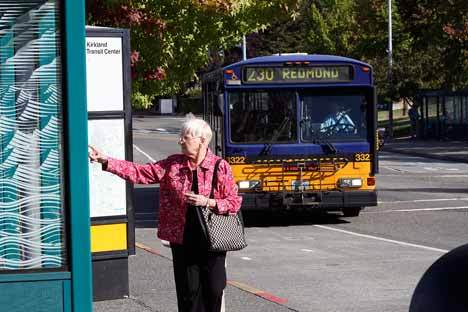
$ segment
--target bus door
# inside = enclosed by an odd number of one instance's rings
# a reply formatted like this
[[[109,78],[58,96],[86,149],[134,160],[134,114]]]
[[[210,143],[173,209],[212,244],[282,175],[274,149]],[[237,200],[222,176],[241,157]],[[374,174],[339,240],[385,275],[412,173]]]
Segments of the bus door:
[[[204,98],[205,114],[204,119],[210,124],[213,134],[212,139],[210,143],[210,148],[214,154],[219,155],[219,156],[224,155],[224,143],[223,139],[224,123],[224,107],[225,103],[224,98],[224,94],[221,85],[218,81],[212,81],[208,82],[205,82],[205,91]]]

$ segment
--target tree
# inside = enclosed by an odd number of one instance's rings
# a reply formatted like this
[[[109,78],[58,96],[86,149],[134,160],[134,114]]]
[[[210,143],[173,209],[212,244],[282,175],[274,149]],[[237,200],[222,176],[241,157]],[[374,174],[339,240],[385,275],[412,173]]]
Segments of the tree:
[[[273,16],[269,24],[255,32],[250,33],[247,37],[248,57],[252,57],[268,55],[279,53],[287,53],[306,52],[304,33],[307,27],[304,12],[306,4],[306,1],[297,1],[290,12],[290,14],[284,14]]]
[[[248,51],[250,57],[281,52],[301,52],[342,55],[360,59],[372,65],[379,94],[389,99],[414,96],[417,90],[423,88],[439,88],[458,89],[468,85],[468,16],[466,0],[451,0],[447,2],[423,0],[393,0],[393,78],[390,84],[387,52],[388,32],[387,0],[275,0],[271,1],[239,0],[160,0],[156,1],[140,0],[88,0],[88,24],[130,28],[132,39],[132,70],[134,81],[134,103],[143,102],[147,104],[155,97],[172,95],[184,92],[189,82],[196,82],[200,73],[238,60],[240,56],[238,45],[243,34],[248,34]]]
[[[275,15],[289,13],[294,7],[296,1],[292,0],[259,1],[249,0],[180,0],[176,1],[168,0],[149,1],[143,0],[124,1],[114,0],[88,0],[88,24],[95,25],[130,28],[133,51],[132,54],[133,102],[142,106],[149,106],[155,97],[174,95],[183,92],[187,82],[198,79],[196,72],[210,61],[210,51],[219,51],[235,45],[240,41],[242,34],[264,27]]]
[[[422,88],[438,88],[454,90],[464,88],[468,85],[468,6],[465,0],[438,1],[420,0],[399,1],[398,3],[405,26],[404,31],[410,35],[412,39],[408,57],[412,58],[412,67],[420,79],[418,85]]]
[[[380,98],[390,101],[402,98],[411,102],[421,88],[437,89],[442,88],[453,90],[462,89],[468,87],[468,6],[465,0],[438,1],[420,0],[412,0],[408,1],[394,0],[392,4],[393,59],[392,76],[390,81],[388,62],[388,4],[386,0],[311,0],[299,2],[294,20],[279,19],[271,23],[270,27],[250,37],[249,42],[257,56],[280,52],[301,52],[343,55],[362,60],[373,66],[375,81]]]
[[[280,20],[273,22],[271,27],[250,37],[248,42],[254,46],[256,55],[262,55],[280,52],[301,52],[338,55],[360,59],[373,65],[379,92],[386,97],[390,94],[390,86],[387,82],[387,21],[385,1],[351,0],[324,0],[312,1],[301,1],[295,20]]]
[[[356,26],[357,28],[354,9],[354,1],[350,0],[323,0],[321,1],[312,1],[308,10],[308,20],[307,39],[309,51],[313,53],[323,53],[346,56],[352,57],[354,53],[357,39]]]

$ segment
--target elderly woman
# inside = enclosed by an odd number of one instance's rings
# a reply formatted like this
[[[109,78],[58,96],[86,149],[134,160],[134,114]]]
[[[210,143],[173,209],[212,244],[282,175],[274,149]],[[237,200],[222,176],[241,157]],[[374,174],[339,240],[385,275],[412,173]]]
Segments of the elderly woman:
[[[212,186],[212,180],[215,163],[221,157],[215,156],[208,147],[212,134],[210,127],[205,121],[189,114],[182,126],[179,142],[182,153],[170,156],[155,163],[150,163],[142,165],[106,156],[91,146],[89,152],[89,158],[102,164],[103,169],[133,183],[145,184],[160,183],[160,203],[158,237],[163,240],[169,241],[172,250],[175,281],[179,311],[192,311],[220,312],[223,292],[226,285],[226,277],[225,262],[226,252],[211,252],[207,250],[206,243],[195,209],[196,206],[205,206],[220,214],[235,213],[240,209],[241,203],[229,164],[224,159],[220,162],[217,174],[217,184],[214,191],[214,198],[209,198]]]

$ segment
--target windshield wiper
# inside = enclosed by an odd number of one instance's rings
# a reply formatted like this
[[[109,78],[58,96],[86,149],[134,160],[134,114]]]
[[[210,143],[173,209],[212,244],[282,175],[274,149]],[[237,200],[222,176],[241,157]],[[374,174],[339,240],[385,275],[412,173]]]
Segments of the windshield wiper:
[[[272,144],[271,142],[265,144],[263,149],[262,150],[259,154],[259,156],[269,155],[267,154],[269,154],[271,150]]]
[[[332,154],[333,155],[337,153],[337,150],[335,146],[329,140],[322,136],[321,137],[320,132],[314,139],[313,143],[315,144],[319,144],[324,152],[328,155]]]
[[[337,150],[335,146],[323,136],[322,135],[320,131],[320,125],[319,123],[315,124],[312,124],[309,118],[305,118],[300,121],[300,123],[301,131],[303,126],[308,126],[313,128],[309,129],[311,130],[313,138],[313,143],[315,144],[319,144],[321,147],[324,153],[328,155],[333,155],[337,153]]]
[[[273,133],[273,135],[269,141],[270,142],[265,143],[265,144],[262,150],[259,154],[259,156],[262,156],[267,155],[270,153],[272,146],[272,145],[278,138],[283,131],[285,127],[288,123],[290,120],[288,116],[286,116],[283,120],[278,129],[278,131]]]
[[[328,155],[333,154],[331,155],[335,155],[337,153],[337,149],[336,148],[333,144],[326,140],[322,140],[321,143],[319,143],[323,151]]]

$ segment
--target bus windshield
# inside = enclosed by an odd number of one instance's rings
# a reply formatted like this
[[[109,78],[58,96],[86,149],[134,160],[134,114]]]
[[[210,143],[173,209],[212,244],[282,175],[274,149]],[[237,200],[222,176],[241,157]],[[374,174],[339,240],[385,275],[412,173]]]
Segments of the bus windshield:
[[[357,93],[349,94],[345,94],[341,93],[337,96],[335,91],[333,94],[301,94],[301,100],[302,108],[300,125],[301,127],[301,140],[312,142],[330,141],[359,140],[367,138],[367,99],[365,95]]]
[[[232,92],[228,93],[229,114],[231,134],[231,141],[235,143],[295,143],[297,140],[297,104],[295,92],[274,90],[276,91],[255,90],[255,91]]]

